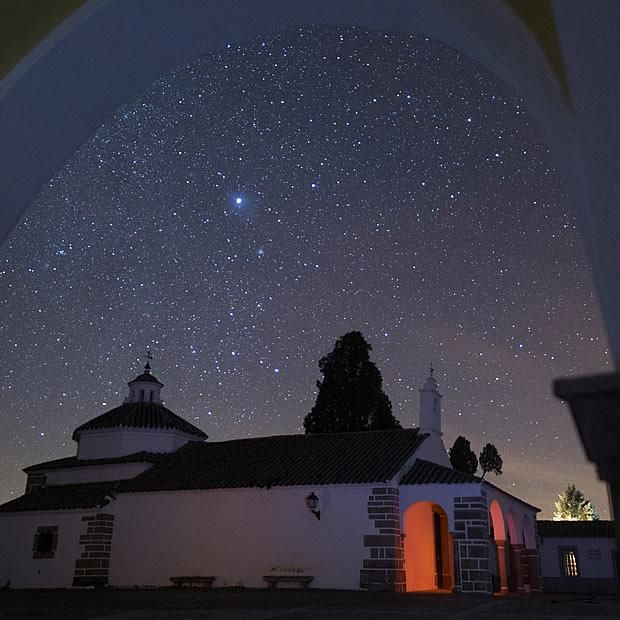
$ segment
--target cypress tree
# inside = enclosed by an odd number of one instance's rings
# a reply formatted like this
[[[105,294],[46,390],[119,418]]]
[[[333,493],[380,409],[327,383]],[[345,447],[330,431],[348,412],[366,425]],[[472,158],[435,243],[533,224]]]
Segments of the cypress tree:
[[[376,365],[370,361],[369,353],[372,349],[359,331],[352,331],[339,338],[336,342],[333,350],[319,361],[319,369],[323,376],[322,380],[317,381],[318,392],[316,402],[310,413],[304,419],[305,433],[318,433],[369,430],[391,429],[400,428],[400,424],[393,415],[390,400],[383,391],[381,374]]]

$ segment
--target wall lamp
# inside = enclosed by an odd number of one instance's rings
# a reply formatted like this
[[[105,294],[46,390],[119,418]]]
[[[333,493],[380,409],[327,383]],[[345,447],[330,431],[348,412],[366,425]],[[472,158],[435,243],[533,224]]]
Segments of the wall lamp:
[[[319,497],[313,492],[304,499],[308,508],[316,517],[316,518],[320,520],[320,510],[318,510],[319,504]]]

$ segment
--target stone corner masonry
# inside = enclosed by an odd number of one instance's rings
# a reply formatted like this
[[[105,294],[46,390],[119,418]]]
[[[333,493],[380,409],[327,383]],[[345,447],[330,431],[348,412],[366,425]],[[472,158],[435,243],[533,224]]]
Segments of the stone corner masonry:
[[[102,587],[108,584],[109,574],[109,565],[114,519],[114,514],[101,513],[96,515],[82,516],[87,531],[80,536],[79,542],[82,547],[81,557],[76,559],[73,583],[73,587]]]
[[[373,487],[367,502],[368,518],[372,524],[373,532],[364,536],[363,541],[367,554],[360,571],[360,586],[365,589],[377,591],[385,591],[404,592],[406,587],[403,546],[402,542],[400,524],[399,490],[389,486]]]

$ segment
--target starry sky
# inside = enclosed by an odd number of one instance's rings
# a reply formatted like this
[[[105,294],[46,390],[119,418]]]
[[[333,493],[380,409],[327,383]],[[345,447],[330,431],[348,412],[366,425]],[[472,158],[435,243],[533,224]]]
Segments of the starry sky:
[[[602,371],[612,366],[589,269],[570,204],[541,133],[522,99],[472,60],[433,40],[354,29],[306,28],[273,34],[199,58],[163,77],[111,117],[44,187],[0,252],[0,501],[22,493],[25,465],[76,453],[72,429],[120,403],[150,348],[154,374],[166,385],[161,394],[167,406],[207,432],[212,440],[298,432],[317,395],[318,361],[346,331],[360,330],[370,343],[395,414],[405,427],[418,424],[418,393],[432,361],[442,394],[445,445],[463,433],[477,452],[489,441],[497,446],[504,459],[504,475],[491,481],[539,506],[549,518],[556,495],[572,481],[592,499],[603,517],[608,516],[606,490],[584,458],[567,409],[550,394],[553,378]]]

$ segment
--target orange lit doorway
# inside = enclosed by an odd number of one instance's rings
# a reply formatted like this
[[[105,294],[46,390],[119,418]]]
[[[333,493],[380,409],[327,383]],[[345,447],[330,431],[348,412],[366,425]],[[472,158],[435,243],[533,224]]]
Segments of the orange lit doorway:
[[[452,541],[449,531],[447,514],[440,505],[429,502],[419,502],[409,507],[404,515],[404,551],[407,591],[427,591],[452,590],[453,582],[453,562]]]

